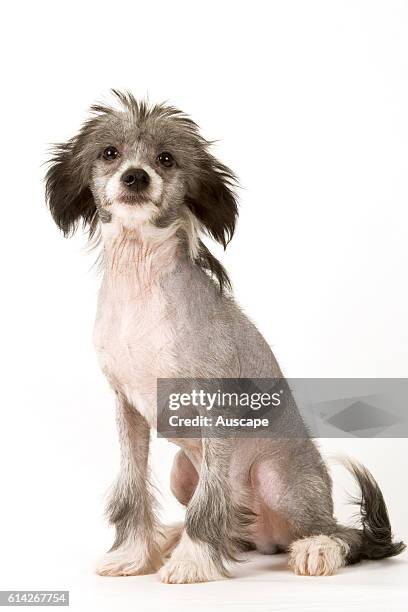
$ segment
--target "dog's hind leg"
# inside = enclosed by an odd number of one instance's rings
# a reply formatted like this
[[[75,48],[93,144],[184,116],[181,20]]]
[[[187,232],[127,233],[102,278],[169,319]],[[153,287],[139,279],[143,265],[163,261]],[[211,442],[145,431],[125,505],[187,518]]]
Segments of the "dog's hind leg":
[[[197,486],[199,479],[198,474],[193,464],[183,450],[179,450],[175,456],[172,467],[170,479],[170,486],[173,494],[182,505],[187,506],[191,499]]]
[[[117,394],[117,419],[121,451],[121,462],[120,473],[111,493],[107,508],[107,515],[111,523],[115,526],[116,538],[111,549],[101,560],[96,570],[99,575],[117,576],[146,574],[156,572],[162,563],[161,542],[163,538],[155,512],[155,504],[148,478],[148,460],[150,431],[147,423],[140,413],[126,401],[124,397]]]
[[[271,460],[258,463],[253,471],[253,481],[264,508],[268,508],[271,516],[271,537],[286,537],[289,554],[289,566],[296,574],[315,576],[331,575],[343,566],[355,563],[363,559],[379,559],[396,555],[403,551],[406,546],[401,542],[393,542],[391,528],[386,506],[380,489],[370,472],[362,466],[350,462],[346,465],[360,485],[361,497],[357,502],[360,507],[361,521],[361,529],[339,525],[333,516],[331,481],[324,464],[313,447],[305,441],[302,452],[293,452],[285,457],[286,469],[276,469],[276,463]],[[274,533],[273,523],[280,525],[276,518],[280,518],[284,528],[280,534]],[[296,465],[297,457],[302,457],[302,466]]]
[[[185,583],[202,582],[220,579],[228,576],[227,562],[235,561],[238,554],[243,547],[243,543],[240,538],[244,537],[253,519],[252,512],[234,500],[233,490],[229,478],[229,466],[235,441],[227,439],[203,439],[203,454],[198,483],[187,507],[185,527],[178,545],[174,550],[170,558],[160,571],[161,581],[169,583]]]
[[[334,519],[330,478],[325,466],[312,442],[297,440],[290,444],[276,443],[277,449],[273,457],[259,461],[252,468],[251,478],[260,504],[259,518],[254,533],[254,540],[258,550],[271,549],[273,544],[289,550],[289,565],[295,573],[305,575],[330,575],[345,564],[350,550],[352,533],[348,534],[347,542]]]
[[[159,541],[160,551],[163,558],[163,561],[171,556],[171,554],[180,541],[184,527],[184,524],[182,522],[168,525],[161,525]]]
[[[382,559],[400,554],[405,548],[405,544],[401,542],[394,542],[386,505],[381,491],[373,476],[364,466],[346,460],[345,465],[352,474],[360,486],[360,498],[354,501],[360,506],[361,528],[354,528],[337,525],[334,530],[326,535],[317,535],[296,541],[290,546],[290,565],[296,573],[310,575],[326,575],[334,573],[336,569],[342,566],[356,563],[363,559]]]

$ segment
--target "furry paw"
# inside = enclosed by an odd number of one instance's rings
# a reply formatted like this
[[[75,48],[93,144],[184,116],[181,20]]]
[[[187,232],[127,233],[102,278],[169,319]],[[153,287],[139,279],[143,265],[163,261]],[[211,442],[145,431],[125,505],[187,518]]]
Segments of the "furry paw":
[[[149,550],[139,544],[134,543],[130,544],[128,543],[115,550],[109,552],[104,555],[99,562],[96,569],[96,573],[102,576],[132,576],[156,573],[163,562],[162,556],[157,548],[152,548]]]
[[[212,581],[222,579],[226,577],[214,562],[210,554],[209,548],[206,544],[194,542],[183,532],[181,540],[170,558],[161,569],[159,573],[161,581],[165,583],[194,583]]]
[[[345,560],[348,550],[347,544],[336,538],[332,538],[325,535],[320,535],[303,538],[292,543],[289,550],[289,566],[296,574],[314,576],[332,575],[339,568],[345,565]]]

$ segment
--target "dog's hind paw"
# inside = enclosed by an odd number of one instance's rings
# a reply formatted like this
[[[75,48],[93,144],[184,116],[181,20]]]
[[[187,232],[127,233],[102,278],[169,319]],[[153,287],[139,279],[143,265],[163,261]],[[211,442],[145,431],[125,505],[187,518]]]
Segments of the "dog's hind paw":
[[[297,575],[324,576],[335,574],[336,570],[345,565],[345,560],[348,550],[347,544],[338,539],[323,535],[318,535],[304,538],[293,542],[289,550],[289,566]]]
[[[182,522],[177,524],[169,525],[161,525],[160,528],[158,538],[158,543],[161,553],[164,558],[169,558],[171,554],[179,542],[180,541],[184,526]]]

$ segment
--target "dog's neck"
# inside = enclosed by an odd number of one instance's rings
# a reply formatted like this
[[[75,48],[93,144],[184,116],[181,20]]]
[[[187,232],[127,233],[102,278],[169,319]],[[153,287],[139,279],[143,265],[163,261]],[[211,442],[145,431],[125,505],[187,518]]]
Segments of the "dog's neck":
[[[189,245],[179,223],[174,223],[165,228],[160,228],[148,222],[132,227],[124,226],[120,220],[113,220],[109,223],[103,224],[101,230],[104,249],[104,260],[105,278],[115,284],[123,282],[133,284],[144,290],[157,284],[163,276],[172,272],[176,268],[178,261],[189,258]]]

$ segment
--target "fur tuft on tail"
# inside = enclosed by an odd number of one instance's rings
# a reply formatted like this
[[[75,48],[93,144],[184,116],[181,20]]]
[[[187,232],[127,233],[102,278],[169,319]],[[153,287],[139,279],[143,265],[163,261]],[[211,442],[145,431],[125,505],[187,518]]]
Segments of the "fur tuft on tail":
[[[353,563],[361,559],[380,559],[397,555],[403,552],[407,546],[402,542],[393,542],[391,526],[386,505],[379,486],[367,468],[356,462],[347,460],[342,462],[358,483],[362,494],[357,498],[353,499],[353,503],[359,505],[362,528],[357,530],[360,536],[359,550],[354,549],[347,563]]]

